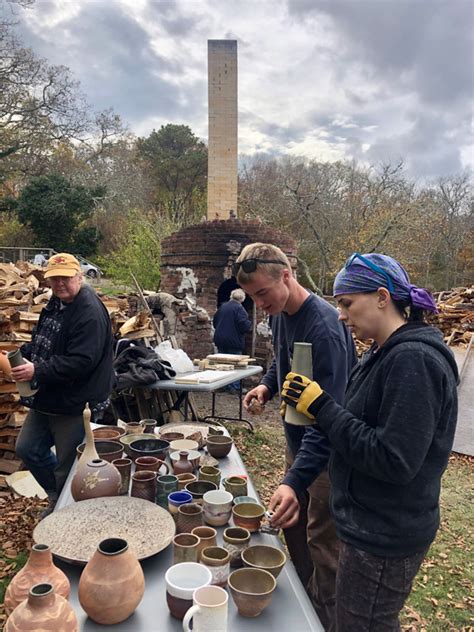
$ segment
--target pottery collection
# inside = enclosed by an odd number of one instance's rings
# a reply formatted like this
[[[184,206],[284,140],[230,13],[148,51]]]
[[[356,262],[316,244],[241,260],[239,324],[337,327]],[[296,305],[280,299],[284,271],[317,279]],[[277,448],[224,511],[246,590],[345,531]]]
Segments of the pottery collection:
[[[144,471],[135,472],[132,476],[132,482],[130,495],[139,498],[155,503],[157,491],[157,481],[156,472],[144,470]]]
[[[198,536],[190,533],[183,533],[176,535],[173,539],[173,564],[176,564],[184,562],[198,562],[198,547],[200,540]]]
[[[246,617],[258,617],[266,607],[270,604],[273,592],[276,586],[276,581],[272,574],[262,569],[248,568],[242,568],[234,571],[229,575],[228,584],[232,597],[240,615]]]
[[[93,498],[112,496],[119,496],[122,482],[121,474],[113,464],[101,459],[93,459],[76,471],[71,483],[71,494],[76,502]]]
[[[253,503],[241,503],[233,506],[232,511],[233,520],[235,525],[247,529],[251,532],[255,532],[259,530],[260,526],[265,510],[261,505]]]
[[[227,632],[228,606],[228,595],[226,591],[219,587],[215,586],[207,586],[197,589],[193,594],[193,606],[187,611],[183,621],[183,630],[186,632],[201,632]],[[192,620],[192,629],[189,625]]]
[[[166,598],[168,607],[172,616],[178,619],[182,620],[186,613],[193,604],[193,595],[194,591],[201,587],[210,585],[212,580],[212,575],[209,569],[205,566],[201,564],[193,562],[186,562],[174,565],[169,568],[165,574],[166,590]]]
[[[201,505],[194,503],[190,503],[179,506],[176,518],[176,528],[178,533],[190,533],[196,527],[203,526],[203,509]]]
[[[23,600],[27,599],[31,587],[37,584],[52,584],[56,594],[66,599],[69,599],[70,589],[70,583],[64,572],[54,565],[50,547],[44,544],[35,544],[32,548],[28,561],[25,565],[14,577],[7,588],[4,599],[4,604],[5,610],[8,616]]]
[[[27,598],[18,605],[6,621],[5,632],[19,632],[47,630],[66,632],[78,632],[78,622],[74,610],[67,600],[56,592],[52,585],[47,583],[34,584],[30,589]]]
[[[246,529],[239,527],[229,527],[223,531],[223,547],[230,553],[230,563],[231,567],[238,567],[242,566],[241,554],[248,548],[251,538],[251,533]]]
[[[136,609],[143,597],[145,585],[143,572],[141,566],[136,557],[130,550],[126,541],[120,538],[110,538],[100,542],[97,550],[85,567],[80,578],[78,590],[79,601],[82,607],[91,619],[97,623],[108,625],[119,623],[127,619]]]
[[[204,521],[211,526],[222,526],[228,523],[232,513],[232,508],[233,498],[232,494],[227,491],[219,490],[212,490],[204,494],[203,499]]]
[[[120,495],[124,495],[128,494],[130,486],[131,472],[132,461],[128,458],[122,458],[116,459],[111,463],[117,468],[121,477]]]
[[[189,453],[185,450],[181,450],[179,453],[179,457],[180,457],[178,461],[174,461],[173,466],[175,476],[176,475],[187,473],[193,473],[194,469],[195,469],[193,463],[188,459]]]
[[[212,576],[212,585],[216,585],[222,587],[226,587],[230,569],[230,555],[227,549],[217,546],[202,548],[200,559],[200,562],[210,569]]]
[[[256,546],[251,546],[242,552],[242,559],[244,566],[252,568],[259,568],[268,571],[276,578],[278,577],[286,562],[287,558],[285,553],[280,549],[275,547],[263,545],[254,545]]]

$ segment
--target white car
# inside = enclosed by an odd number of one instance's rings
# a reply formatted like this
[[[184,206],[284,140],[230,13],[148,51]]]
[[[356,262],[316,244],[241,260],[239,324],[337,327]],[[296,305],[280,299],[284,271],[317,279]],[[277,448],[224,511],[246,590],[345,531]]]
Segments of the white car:
[[[84,275],[90,278],[99,278],[102,274],[102,270],[97,266],[93,264],[80,255],[75,254],[74,256],[78,259],[81,269]],[[49,257],[42,253],[38,253],[31,261],[31,263],[45,267],[47,265]]]

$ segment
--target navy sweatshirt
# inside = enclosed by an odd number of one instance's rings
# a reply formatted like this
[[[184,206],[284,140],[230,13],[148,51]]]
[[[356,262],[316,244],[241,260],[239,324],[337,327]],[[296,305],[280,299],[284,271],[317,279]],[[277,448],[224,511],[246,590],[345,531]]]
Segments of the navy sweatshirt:
[[[321,384],[322,388],[333,396],[335,400],[342,403],[347,382],[351,369],[357,362],[354,344],[350,333],[346,326],[338,320],[338,311],[322,298],[311,293],[297,312],[290,316],[286,312],[270,318],[273,340],[274,358],[273,363],[261,382],[269,388],[271,397],[280,392],[286,375],[291,369],[293,346],[295,342],[306,342],[312,344],[313,378]],[[329,442],[316,426],[296,426],[284,422],[285,435],[289,449],[294,459],[294,463],[286,475],[283,482],[297,491],[305,490],[321,472],[327,468],[330,451]]]
[[[376,353],[370,351],[352,374],[348,385],[343,408],[325,393],[309,408],[316,418],[316,425],[328,436],[332,449],[330,472],[332,487],[332,510],[340,539],[371,554],[390,557],[404,557],[423,551],[433,540],[439,525],[439,500],[441,476],[446,468],[453,441],[457,416],[457,389],[458,373],[453,354],[444,343],[440,331],[423,323],[409,323],[394,332]]]
[[[243,351],[245,344],[244,336],[251,328],[251,322],[245,309],[239,302],[231,299],[220,307],[215,314],[213,320],[213,324],[215,329],[214,342],[219,349],[233,349]]]

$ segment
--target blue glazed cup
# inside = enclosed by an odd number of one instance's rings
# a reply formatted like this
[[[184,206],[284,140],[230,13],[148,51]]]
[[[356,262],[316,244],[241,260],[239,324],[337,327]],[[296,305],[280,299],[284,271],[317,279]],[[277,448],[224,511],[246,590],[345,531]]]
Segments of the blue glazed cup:
[[[184,504],[191,503],[193,499],[191,494],[186,491],[176,491],[168,495],[168,510],[172,516],[176,519],[178,514],[178,507]]]

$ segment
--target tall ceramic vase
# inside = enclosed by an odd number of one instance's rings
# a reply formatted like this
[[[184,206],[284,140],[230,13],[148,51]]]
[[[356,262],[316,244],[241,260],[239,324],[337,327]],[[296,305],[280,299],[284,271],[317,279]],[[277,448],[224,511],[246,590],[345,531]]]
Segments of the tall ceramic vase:
[[[29,559],[26,564],[15,576],[9,585],[5,593],[4,604],[7,616],[23,601],[28,598],[29,590],[33,585],[46,583],[51,584],[54,588],[56,593],[66,599],[69,599],[70,589],[70,583],[66,575],[59,568],[54,565],[51,552],[50,547],[44,544],[35,544],[32,548]]]
[[[293,348],[293,356],[291,368],[292,372],[298,373],[306,377],[311,380],[313,379],[312,358],[312,345],[309,343],[299,342],[295,342]],[[313,422],[306,417],[306,416],[296,411],[296,409],[290,406],[287,406],[285,416],[285,422],[294,425],[304,426],[309,425]]]
[[[120,623],[128,618],[138,606],[144,594],[144,575],[141,567],[136,557],[130,550],[126,541],[119,538],[110,538],[100,542],[98,548],[84,569],[80,578],[78,590],[79,600],[82,607],[91,619],[97,623],[107,625]]]
[[[74,610],[68,601],[56,593],[52,585],[47,583],[33,585],[30,590],[27,599],[17,606],[8,619],[5,626],[5,632],[21,632],[46,630],[66,632],[78,632],[78,623]]]
[[[88,463],[100,459],[95,447],[94,438],[90,424],[91,412],[87,402],[83,412],[83,420],[86,444],[83,452],[77,464],[75,474],[71,483],[71,488],[76,488],[77,489],[82,486],[82,482],[88,473]],[[79,500],[79,497],[75,498],[73,491],[72,493],[74,500]]]

